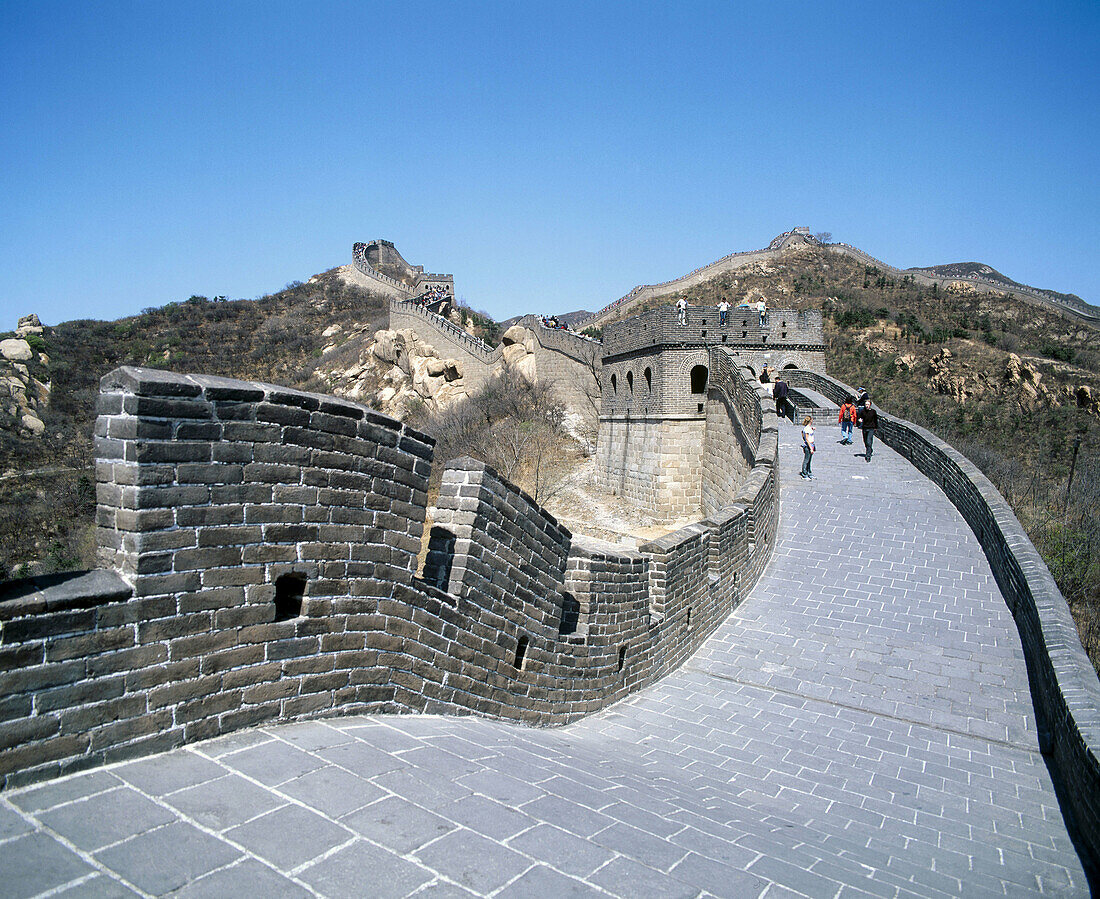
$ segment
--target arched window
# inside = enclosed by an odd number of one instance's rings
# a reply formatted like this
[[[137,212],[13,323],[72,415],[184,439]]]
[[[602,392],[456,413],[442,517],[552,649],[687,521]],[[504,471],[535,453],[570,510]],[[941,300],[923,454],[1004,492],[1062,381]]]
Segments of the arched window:
[[[627,382],[629,391],[633,394],[633,386],[634,380],[632,371],[628,371],[627,376]]]
[[[617,379],[615,374],[611,374],[611,386],[614,393],[617,393]]]
[[[690,376],[690,385],[692,394],[705,394],[707,387],[708,371],[706,366],[702,365],[696,365],[691,369]]]
[[[651,368],[647,367],[644,371],[644,376],[645,378],[647,391],[652,391],[652,375]]]

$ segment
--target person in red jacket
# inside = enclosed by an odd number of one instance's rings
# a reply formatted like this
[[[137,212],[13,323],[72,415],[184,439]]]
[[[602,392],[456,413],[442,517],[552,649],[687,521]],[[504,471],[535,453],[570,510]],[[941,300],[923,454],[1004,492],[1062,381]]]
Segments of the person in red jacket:
[[[852,445],[852,438],[853,428],[857,418],[857,410],[853,398],[849,394],[840,408],[839,419],[842,436],[841,444]]]

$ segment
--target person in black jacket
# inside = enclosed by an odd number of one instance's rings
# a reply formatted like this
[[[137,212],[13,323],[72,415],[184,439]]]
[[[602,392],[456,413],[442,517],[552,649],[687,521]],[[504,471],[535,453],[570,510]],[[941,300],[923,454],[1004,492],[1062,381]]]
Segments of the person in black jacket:
[[[878,426],[878,418],[877,411],[868,398],[865,404],[857,410],[857,426],[862,429],[865,448],[865,457],[867,462],[871,462],[875,432]]]

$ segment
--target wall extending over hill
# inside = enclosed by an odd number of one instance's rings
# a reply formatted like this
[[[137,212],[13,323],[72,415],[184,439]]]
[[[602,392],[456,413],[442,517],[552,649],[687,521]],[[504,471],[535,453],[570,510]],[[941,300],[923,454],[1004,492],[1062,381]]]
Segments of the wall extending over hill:
[[[710,280],[721,274],[737,270],[752,264],[774,261],[793,248],[814,247],[848,256],[867,266],[871,266],[900,278],[907,275],[922,285],[945,287],[958,282],[970,284],[977,288],[1005,293],[1063,311],[1092,324],[1100,324],[1100,309],[1087,303],[1022,285],[1008,285],[1003,282],[976,276],[944,276],[927,269],[914,268],[903,270],[889,265],[846,243],[822,244],[803,226],[779,235],[763,249],[732,253],[679,278],[653,285],[639,285],[576,326],[580,328],[600,327],[641,302],[676,293]]]
[[[24,582],[0,600],[0,772],[6,785],[21,784],[270,721],[361,711],[471,712],[543,724],[567,721],[611,703],[677,667],[737,605],[760,574],[773,542],[778,503],[776,417],[760,408],[761,392],[744,369],[729,368],[722,409],[748,405],[753,463],[739,484],[715,481],[715,512],[709,518],[631,551],[574,537],[527,496],[480,462],[459,458],[445,467],[423,574],[416,573],[433,448],[431,439],[357,403],[250,382],[122,367],[103,378],[97,425],[97,536],[106,570],[52,586]]]
[[[390,241],[378,239],[353,245],[353,266],[368,282],[378,292],[395,299],[406,299],[436,288],[449,296],[454,296],[453,275],[426,273],[422,266],[413,266],[405,260]]]
[[[1068,803],[1075,825],[1088,844],[1086,853],[1094,865],[1100,862],[1100,682],[1083,648],[1067,604],[1042,559],[1004,498],[974,464],[927,430],[879,411],[879,437],[942,488],[976,535],[1017,624],[1027,662],[1042,752],[1051,758],[1063,782],[1063,801]],[[824,375],[808,372],[787,372],[790,385],[812,389],[839,404],[853,389]]]
[[[600,342],[573,332],[545,327],[538,316],[528,315],[515,322],[533,333],[536,373],[540,382],[553,387],[564,404],[587,419],[594,421],[598,413],[600,392],[599,377],[602,348]],[[504,346],[492,347],[449,320],[427,309],[419,303],[390,300],[390,329],[411,329],[426,343],[434,347],[441,357],[460,360],[468,391],[475,390],[503,364]]]

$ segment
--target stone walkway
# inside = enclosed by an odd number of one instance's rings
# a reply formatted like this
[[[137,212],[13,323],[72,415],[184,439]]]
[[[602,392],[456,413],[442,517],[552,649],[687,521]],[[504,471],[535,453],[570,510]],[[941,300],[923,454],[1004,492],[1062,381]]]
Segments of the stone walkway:
[[[1039,754],[1021,650],[1012,621],[975,540],[941,493],[885,446],[868,463],[823,428],[812,482],[801,481],[797,430],[785,424],[781,439],[784,482],[780,534],[772,563],[751,596],[680,671],[612,709],[566,728],[538,730],[487,720],[422,716],[335,719],[254,730],[0,796],[0,888],[5,896],[468,896],[779,897],[1087,895],[1088,888]]]

